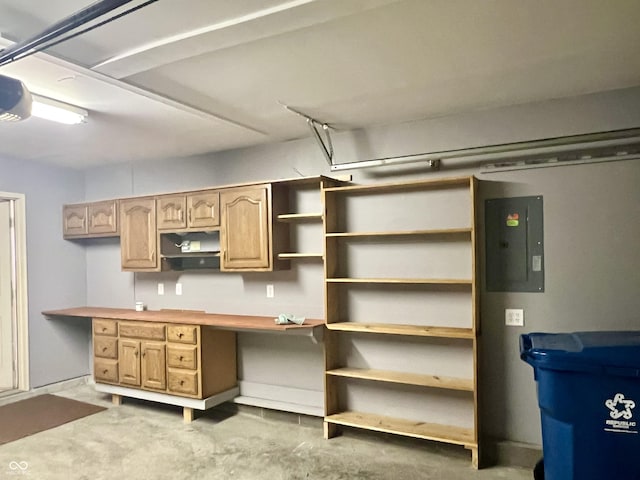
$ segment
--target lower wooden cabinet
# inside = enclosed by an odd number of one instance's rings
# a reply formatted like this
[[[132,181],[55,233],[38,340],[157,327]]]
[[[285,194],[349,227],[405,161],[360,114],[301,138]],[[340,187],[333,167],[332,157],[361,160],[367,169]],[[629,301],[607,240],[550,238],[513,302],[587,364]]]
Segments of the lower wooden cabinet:
[[[94,376],[96,382],[136,388],[179,396],[202,399],[233,388],[237,383],[236,350],[236,336],[234,332],[218,330],[197,325],[169,324],[150,322],[113,320],[93,318]]]

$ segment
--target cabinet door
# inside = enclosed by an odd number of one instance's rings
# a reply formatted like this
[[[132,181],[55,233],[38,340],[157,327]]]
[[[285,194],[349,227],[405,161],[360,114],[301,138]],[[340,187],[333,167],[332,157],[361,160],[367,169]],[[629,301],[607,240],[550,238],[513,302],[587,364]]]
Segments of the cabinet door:
[[[229,189],[221,193],[221,215],[222,219],[221,232],[221,247],[222,253],[221,270],[267,270],[271,269],[270,246],[270,233],[268,211],[268,195],[269,185],[245,188]]]
[[[163,343],[149,342],[142,342],[141,348],[142,352],[141,368],[142,372],[142,387],[159,390],[166,390],[166,365],[165,346]]]
[[[185,195],[169,195],[160,197],[157,200],[157,226],[158,230],[182,229],[186,228],[186,217],[185,213],[186,209],[186,199]]]
[[[141,374],[140,351],[140,342],[135,340],[121,339],[119,343],[119,382],[124,385],[139,386],[141,385]]]
[[[63,236],[66,237],[82,235],[86,235],[88,233],[87,220],[87,205],[65,205],[63,208]]]
[[[219,193],[217,192],[206,192],[187,195],[188,228],[198,228],[217,227],[220,225],[219,208]]]
[[[96,202],[88,205],[88,234],[117,234],[118,230],[117,219],[117,201],[113,200],[112,201]]]
[[[123,270],[141,271],[158,270],[157,243],[156,220],[155,200],[151,198],[137,199],[122,200],[120,204],[121,234],[121,258]]]

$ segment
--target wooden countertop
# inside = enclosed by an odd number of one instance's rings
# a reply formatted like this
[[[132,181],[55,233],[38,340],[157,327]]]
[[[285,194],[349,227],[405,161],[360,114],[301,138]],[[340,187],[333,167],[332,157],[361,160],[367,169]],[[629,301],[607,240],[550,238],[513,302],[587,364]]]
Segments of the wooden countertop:
[[[67,309],[43,311],[43,315],[51,317],[66,317],[101,318],[184,324],[192,324],[210,326],[240,331],[245,330],[257,330],[273,332],[297,330],[312,330],[317,327],[324,325],[324,320],[306,319],[303,325],[291,324],[279,325],[275,324],[274,317],[260,316],[236,315],[209,313],[180,310],[138,311],[131,309],[123,309],[96,307],[76,307]]]

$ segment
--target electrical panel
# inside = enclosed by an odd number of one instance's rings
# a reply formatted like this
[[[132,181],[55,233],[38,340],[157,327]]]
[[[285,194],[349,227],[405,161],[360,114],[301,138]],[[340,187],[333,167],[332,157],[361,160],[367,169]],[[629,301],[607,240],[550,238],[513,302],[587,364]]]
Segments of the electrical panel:
[[[486,279],[486,291],[544,292],[544,252],[543,229],[543,196],[524,197],[489,199],[485,201]]]

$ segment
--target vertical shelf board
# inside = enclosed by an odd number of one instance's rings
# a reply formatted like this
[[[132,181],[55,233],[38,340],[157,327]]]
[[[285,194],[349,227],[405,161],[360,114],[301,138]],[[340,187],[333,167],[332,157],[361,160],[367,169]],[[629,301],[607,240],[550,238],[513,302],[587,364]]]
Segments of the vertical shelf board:
[[[472,451],[472,465],[477,468],[479,447],[478,400],[478,284],[476,206],[477,180],[472,176],[323,188],[326,325],[333,342],[326,347],[325,368],[326,400],[325,437],[329,438],[338,432],[338,426],[348,426],[462,445]],[[338,338],[351,332],[381,335],[439,337],[467,340],[473,361],[472,378],[443,377],[436,375],[417,375],[392,369],[375,370],[339,363]],[[468,428],[415,421],[350,410],[337,384],[339,379],[369,382],[376,397],[383,394],[393,384],[412,385],[416,388],[440,388],[470,392],[469,407],[473,409],[473,421]],[[458,316],[463,306],[442,313],[455,312],[454,318],[443,318],[442,326],[408,324],[407,320],[398,324],[378,323],[372,318],[368,323],[351,321],[348,317],[358,318],[358,312],[350,312],[351,298],[344,293],[358,285],[380,288],[380,295],[389,295],[389,309],[393,312],[393,289],[421,285],[427,288],[449,289],[459,292],[460,288],[468,288],[467,322]],[[344,266],[358,259],[345,246],[350,239],[362,239],[370,244],[413,241],[406,238],[414,236],[417,242],[430,242],[466,241],[470,250],[470,274],[461,276],[454,268],[439,269],[445,273],[433,279],[434,270],[405,271],[403,258],[399,258],[400,275],[385,271],[379,275],[348,275]],[[434,214],[423,218],[406,207],[416,205],[428,205]],[[380,207],[380,217],[357,214]],[[427,296],[424,301],[432,302],[433,308],[439,307],[440,298]],[[367,410],[363,403],[357,410]],[[385,397],[378,397],[377,401],[384,401]]]
[[[473,357],[474,365],[473,369],[474,395],[474,431],[476,444],[479,444],[479,434],[480,428],[479,421],[479,413],[480,409],[478,387],[479,364],[478,337],[480,333],[479,302],[479,274],[477,256],[478,255],[477,248],[477,212],[476,208],[477,202],[477,191],[478,183],[476,177],[471,177],[470,186],[470,224],[472,228],[471,236],[472,268],[472,326],[474,334],[473,347]],[[478,452],[478,446],[472,452],[472,462],[475,468],[478,468],[479,463]]]

